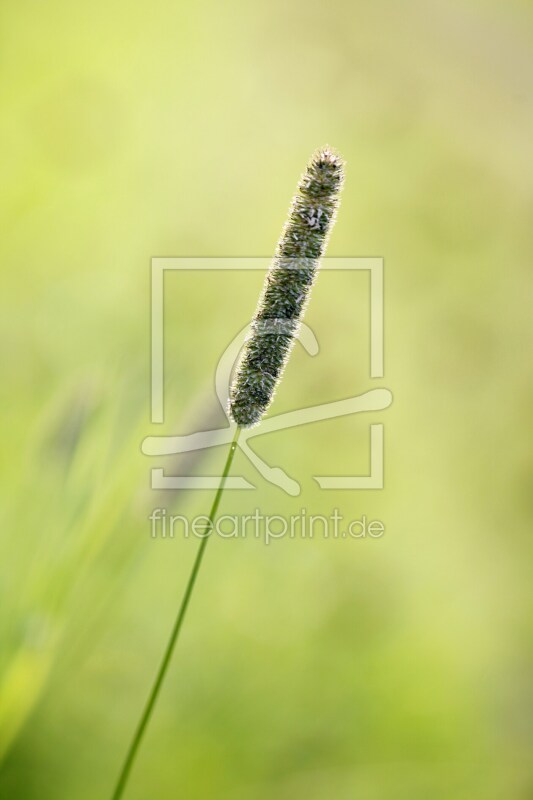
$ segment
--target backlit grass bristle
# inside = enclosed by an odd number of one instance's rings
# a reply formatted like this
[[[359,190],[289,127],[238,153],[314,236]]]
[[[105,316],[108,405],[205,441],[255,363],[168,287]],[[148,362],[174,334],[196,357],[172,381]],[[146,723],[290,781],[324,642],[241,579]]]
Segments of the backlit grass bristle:
[[[258,423],[271,403],[293,345],[304,310],[335,218],[344,177],[344,163],[336,153],[326,146],[313,155],[299,183],[271,265],[268,271],[249,334],[239,359],[230,391],[229,413],[239,427],[249,427]]]

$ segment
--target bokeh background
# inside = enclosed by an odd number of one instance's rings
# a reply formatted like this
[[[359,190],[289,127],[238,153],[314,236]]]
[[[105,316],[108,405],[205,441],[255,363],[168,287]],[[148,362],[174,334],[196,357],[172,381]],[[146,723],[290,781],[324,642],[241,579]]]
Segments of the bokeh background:
[[[289,497],[263,480],[239,454],[234,470],[258,486],[256,491],[226,493],[223,512],[332,513],[382,520],[386,534],[373,540],[212,540],[175,660],[128,789],[128,799],[253,800],[276,798],[525,800],[533,794],[531,519],[532,289],[533,8],[524,0],[375,2],[286,0],[128,3],[4,0],[1,10],[1,314],[0,797],[9,800],[88,800],[109,795],[163,648],[198,542],[150,538],[148,515],[156,505],[189,515],[205,513],[211,493],[158,494],[148,489],[151,460],[139,452],[144,436],[162,431],[149,423],[149,273],[151,256],[267,256],[272,252],[296,182],[312,150],[328,141],[348,162],[343,204],[328,254],[385,257],[385,379],[369,379],[367,275],[320,276],[307,318],[322,346],[315,359],[296,349],[273,409],[275,413],[387,386],[395,395],[390,409],[258,438],[253,446],[268,463],[281,466],[302,484],[300,497]],[[225,424],[212,387],[217,358],[254,309],[261,275],[236,273],[170,276],[167,282],[167,433],[181,433]],[[320,492],[311,475],[368,471],[368,426],[373,421],[385,424],[386,470],[384,491]],[[199,454],[193,468],[198,475],[216,474],[226,454],[221,448]],[[191,465],[178,459],[171,466],[179,475]]]

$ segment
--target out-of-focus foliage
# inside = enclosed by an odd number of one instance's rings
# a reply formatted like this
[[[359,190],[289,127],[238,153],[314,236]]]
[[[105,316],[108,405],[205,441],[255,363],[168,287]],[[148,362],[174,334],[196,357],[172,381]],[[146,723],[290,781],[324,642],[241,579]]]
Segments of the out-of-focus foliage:
[[[254,442],[260,456],[302,481],[302,494],[292,499],[264,481],[240,455],[235,470],[257,485],[257,491],[225,494],[223,512],[332,513],[383,520],[386,535],[376,540],[213,540],[172,669],[133,776],[128,798],[266,800],[272,798],[527,800],[531,795],[532,704],[531,476],[532,213],[532,10],[526,2],[303,2],[92,2],[5,0],[0,11],[1,264],[0,669],[0,796],[9,800],[87,800],[108,795],[150,683],[197,547],[195,539],[151,540],[147,515],[162,503],[191,515],[205,512],[211,496],[203,492],[162,499],[148,491],[150,460],[139,452],[144,435],[160,432],[149,424],[149,268],[151,256],[269,255],[273,250],[297,178],[313,148],[330,142],[348,161],[346,188],[329,255],[384,255],[386,263],[386,368],[383,382],[368,379],[368,282],[365,275],[320,276],[307,318],[322,346],[315,359],[295,350],[272,413],[388,386],[396,397],[390,410],[289,430]],[[236,273],[169,276],[166,312],[168,430],[178,434],[192,420],[224,424],[212,387],[217,357],[253,311],[262,275]],[[310,475],[368,471],[368,424],[385,423],[386,485],[384,492],[320,492]],[[225,456],[218,448],[194,464],[198,474],[215,474]]]

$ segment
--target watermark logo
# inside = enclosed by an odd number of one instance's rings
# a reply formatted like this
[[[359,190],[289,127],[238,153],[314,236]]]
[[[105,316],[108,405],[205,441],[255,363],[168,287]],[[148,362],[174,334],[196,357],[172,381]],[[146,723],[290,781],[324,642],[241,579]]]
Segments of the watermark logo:
[[[389,388],[379,387],[351,397],[266,417],[258,427],[242,430],[238,445],[261,477],[294,497],[300,493],[300,484],[286,473],[281,466],[270,466],[253,451],[249,443],[255,436],[363,412],[386,410],[393,400]],[[152,263],[151,288],[151,423],[164,423],[164,276],[167,271],[238,270],[259,270],[266,274],[271,258],[153,258]],[[322,258],[320,271],[363,270],[370,272],[370,376],[371,380],[384,378],[384,281],[383,258]],[[174,436],[147,436],[142,443],[142,450],[147,456],[158,457],[180,454],[230,443],[235,432],[235,424],[229,420],[227,426],[216,430],[190,432]],[[374,422],[370,427],[370,471],[368,475],[313,475],[314,479],[323,490],[353,489],[382,489],[384,477],[384,424]],[[248,331],[247,327],[237,332],[220,357],[215,373],[215,390],[219,402],[226,413],[232,371]],[[166,475],[162,467],[153,467],[151,473],[152,489],[217,489],[221,477],[183,476]],[[298,333],[299,343],[311,357],[318,353],[319,346],[315,333],[303,322]],[[251,490],[257,488],[241,476],[229,476],[224,488]]]
[[[178,536],[187,539],[193,537],[201,539],[214,535],[227,539],[252,537],[263,540],[267,546],[276,540],[286,538],[312,539],[320,537],[326,539],[378,539],[384,536],[385,526],[382,521],[370,519],[364,514],[358,519],[346,519],[336,507],[329,515],[312,514],[304,507],[298,513],[288,516],[277,514],[263,514],[258,507],[250,515],[226,514],[218,517],[212,524],[207,516],[199,515],[191,519],[181,514],[169,514],[165,508],[158,507],[153,509],[149,517],[151,539],[173,539]]]

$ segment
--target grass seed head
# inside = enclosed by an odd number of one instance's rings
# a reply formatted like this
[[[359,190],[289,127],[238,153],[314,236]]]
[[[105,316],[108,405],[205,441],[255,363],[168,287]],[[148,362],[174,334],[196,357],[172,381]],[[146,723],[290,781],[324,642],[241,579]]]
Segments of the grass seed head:
[[[229,409],[230,417],[241,427],[250,427],[258,423],[271,403],[295,339],[302,316],[336,215],[344,176],[344,163],[332,149],[327,146],[316,151],[299,183],[271,265],[267,273],[263,289],[249,333],[238,362],[230,390]]]

